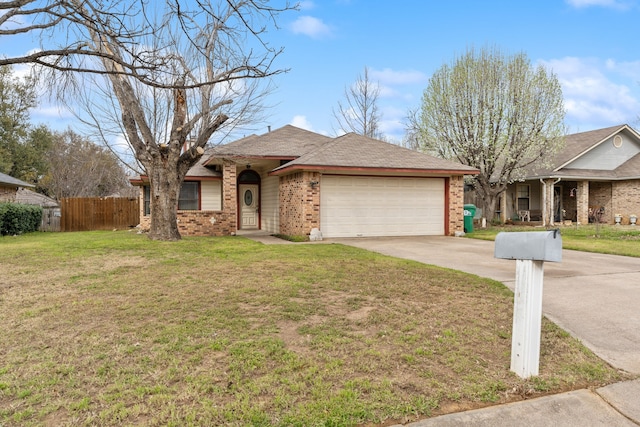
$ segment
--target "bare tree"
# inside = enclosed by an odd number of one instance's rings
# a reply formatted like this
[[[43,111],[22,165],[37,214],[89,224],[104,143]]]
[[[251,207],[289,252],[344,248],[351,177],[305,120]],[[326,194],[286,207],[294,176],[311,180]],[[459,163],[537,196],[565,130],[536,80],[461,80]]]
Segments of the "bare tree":
[[[49,166],[48,172],[39,183],[39,187],[47,194],[58,199],[65,197],[104,197],[113,195],[130,196],[137,194],[132,188],[128,181],[126,172],[116,156],[103,146],[95,143],[71,130],[60,133],[53,133],[51,146],[47,152],[47,157]]]
[[[45,2],[22,0],[2,4],[5,13],[0,19],[0,36],[40,30],[42,44],[59,40],[60,46],[42,46],[41,51],[3,60],[8,63],[29,62],[76,79],[62,86],[64,96],[83,99],[86,123],[92,123],[96,132],[104,137],[122,134],[150,182],[151,190],[151,218],[150,239],[175,240],[180,238],[177,226],[177,209],[180,187],[188,170],[199,160],[212,135],[226,125],[239,123],[249,114],[256,111],[263,88],[258,82],[283,71],[274,68],[273,62],[282,50],[272,48],[264,39],[267,28],[276,27],[277,14],[290,8],[288,3],[279,8],[267,0],[202,0],[186,3],[179,0],[169,0],[159,3],[142,0],[61,0]]]
[[[379,84],[370,80],[368,67],[365,67],[363,75],[358,75],[357,79],[354,84],[344,90],[345,102],[338,102],[337,110],[333,109],[333,114],[338,123],[339,130],[345,132],[352,132],[373,138],[381,139],[382,135],[379,129],[380,114],[378,110],[377,102],[380,91]]]
[[[443,65],[431,78],[423,96],[421,109],[418,115],[409,113],[410,137],[424,150],[448,159],[454,159],[481,170],[474,180],[475,189],[482,198],[487,217],[492,218],[496,209],[498,197],[510,183],[523,178],[527,168],[535,163],[545,165],[563,145],[565,130],[563,100],[560,83],[555,75],[542,67],[533,67],[524,53],[506,57],[497,49],[484,49],[477,51],[472,48],[449,65]]]

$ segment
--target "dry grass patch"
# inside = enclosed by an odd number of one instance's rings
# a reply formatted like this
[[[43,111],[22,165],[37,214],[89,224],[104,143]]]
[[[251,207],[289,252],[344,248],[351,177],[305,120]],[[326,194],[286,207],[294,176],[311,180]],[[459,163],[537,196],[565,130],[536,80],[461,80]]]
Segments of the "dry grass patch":
[[[0,336],[0,425],[266,425],[333,426],[407,422],[441,413],[617,381],[623,377],[550,322],[543,322],[541,376],[525,382],[509,372],[513,294],[501,284],[470,275],[392,258],[341,245],[263,245],[240,238],[194,238],[175,243],[155,242],[127,232],[105,233],[38,234],[0,240]]]

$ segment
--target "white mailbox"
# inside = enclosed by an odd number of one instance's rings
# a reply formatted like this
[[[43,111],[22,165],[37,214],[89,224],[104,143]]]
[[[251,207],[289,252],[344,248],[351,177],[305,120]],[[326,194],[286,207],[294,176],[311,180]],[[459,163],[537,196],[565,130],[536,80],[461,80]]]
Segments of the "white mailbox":
[[[514,306],[511,357],[511,370],[523,378],[538,375],[539,363],[544,265],[544,261],[561,262],[562,256],[562,241],[559,230],[538,232],[502,232],[496,235],[494,257],[499,258],[516,260],[516,275],[514,295]]]
[[[529,232],[502,232],[497,235],[495,239],[495,251],[494,255],[496,258],[559,262],[562,260],[562,239],[559,230],[550,230],[552,231]]]

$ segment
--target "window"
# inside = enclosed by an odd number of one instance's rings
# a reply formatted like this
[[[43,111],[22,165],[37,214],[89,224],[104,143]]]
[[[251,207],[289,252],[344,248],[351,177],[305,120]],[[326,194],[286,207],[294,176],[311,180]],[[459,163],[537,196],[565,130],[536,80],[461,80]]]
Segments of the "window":
[[[179,195],[178,210],[200,210],[200,182],[183,182]],[[144,188],[144,198],[143,202],[144,216],[150,215],[150,186],[146,185]]]
[[[525,184],[517,184],[517,211],[524,210],[530,210],[530,186]]]
[[[251,183],[260,183],[260,176],[258,173],[253,170],[246,170],[242,172],[241,173],[238,178],[238,182],[246,184]]]
[[[199,182],[183,182],[179,195],[178,210],[199,210]]]
[[[142,188],[144,188],[144,200],[143,204],[144,212],[144,216],[149,216],[150,214],[150,186],[146,185]]]

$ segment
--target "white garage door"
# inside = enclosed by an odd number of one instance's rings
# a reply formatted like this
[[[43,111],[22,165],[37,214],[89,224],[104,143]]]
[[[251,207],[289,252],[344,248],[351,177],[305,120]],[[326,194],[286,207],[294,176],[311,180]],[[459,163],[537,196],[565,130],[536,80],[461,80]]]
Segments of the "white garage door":
[[[333,176],[323,175],[321,183],[321,200],[320,204],[321,218],[320,227],[323,237],[398,236],[423,235],[444,235],[444,178],[399,178],[344,176]]]

